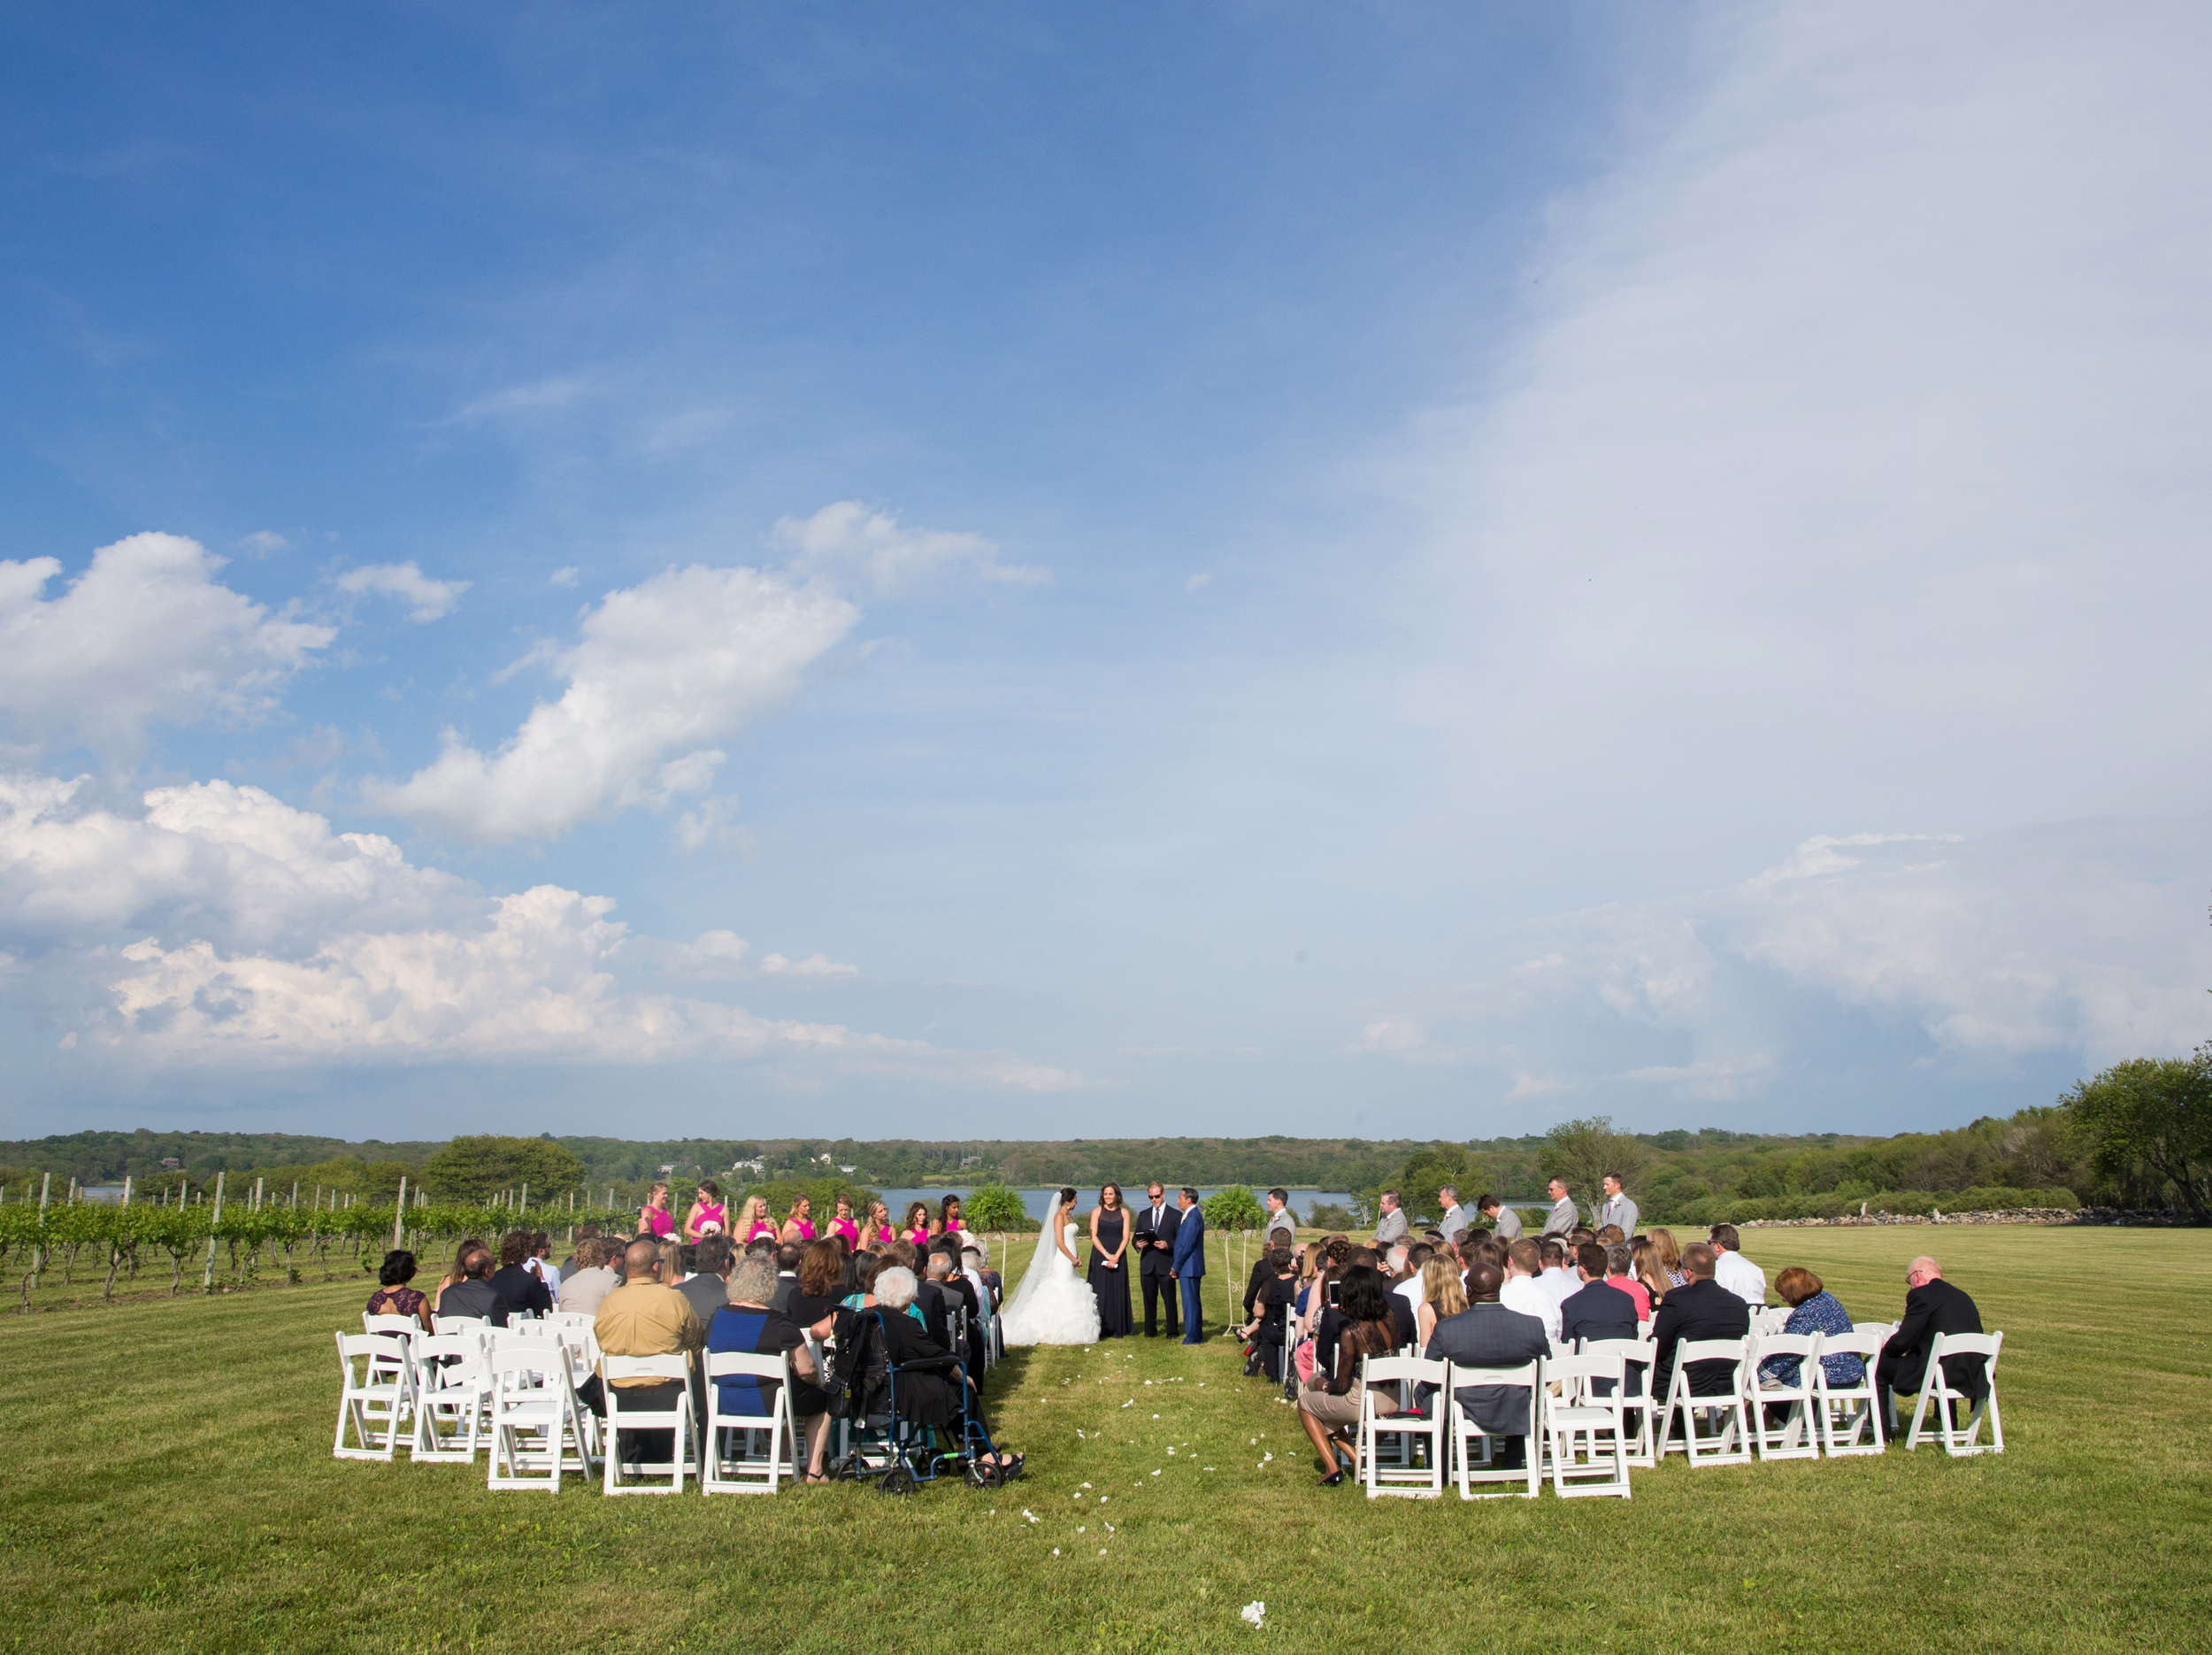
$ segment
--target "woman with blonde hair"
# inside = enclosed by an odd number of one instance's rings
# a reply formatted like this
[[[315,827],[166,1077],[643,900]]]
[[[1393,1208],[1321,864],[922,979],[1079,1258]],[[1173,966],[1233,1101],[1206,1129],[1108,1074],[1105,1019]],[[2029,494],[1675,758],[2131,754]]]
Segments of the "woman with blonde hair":
[[[669,1210],[670,1190],[667,1182],[657,1180],[649,1187],[644,1205],[640,1210],[634,1235],[650,1237],[657,1241],[663,1240],[672,1234],[675,1227],[673,1216]]]
[[[810,1220],[810,1197],[803,1193],[795,1196],[780,1237],[781,1241],[811,1242],[817,1238],[817,1232]]]
[[[1636,1243],[1632,1249],[1632,1274],[1648,1293],[1654,1312],[1663,1300],[1669,1289],[1667,1275],[1660,1266],[1657,1246],[1648,1236]]]
[[[1655,1251],[1655,1260],[1669,1287],[1679,1287],[1688,1279],[1681,1268],[1681,1249],[1670,1229],[1655,1227],[1648,1232],[1648,1238]]]
[[[887,1203],[879,1198],[869,1202],[857,1247],[864,1251],[873,1250],[895,1235]]]
[[[741,1249],[757,1237],[764,1235],[772,1240],[777,1239],[779,1231],[770,1214],[764,1196],[756,1194],[748,1197],[734,1232],[734,1237]]]
[[[853,1217],[853,1200],[849,1193],[840,1191],[835,1197],[833,1219],[826,1228],[826,1235],[842,1243],[846,1255],[858,1250],[862,1233]]]
[[[1417,1349],[1425,1351],[1439,1320],[1460,1313],[1468,1308],[1459,1263],[1448,1253],[1438,1252],[1422,1265],[1423,1300],[1416,1308]]]

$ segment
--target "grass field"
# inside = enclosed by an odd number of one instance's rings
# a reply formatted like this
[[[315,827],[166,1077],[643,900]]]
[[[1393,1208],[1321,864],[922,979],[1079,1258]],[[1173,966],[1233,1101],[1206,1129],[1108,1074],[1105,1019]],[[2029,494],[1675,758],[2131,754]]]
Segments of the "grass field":
[[[1955,1463],[1937,1452],[1692,1472],[1677,1461],[1636,1476],[1632,1500],[1369,1501],[1351,1489],[1321,1490],[1291,1410],[1240,1375],[1235,1345],[1131,1342],[1014,1354],[992,1377],[1001,1436],[1031,1455],[1028,1476],[996,1495],[941,1482],[904,1501],[851,1485],[748,1497],[612,1500],[572,1481],[557,1495],[487,1492],[481,1466],[334,1462],[334,1327],[356,1327],[364,1289],[351,1283],[36,1312],[1,1325],[0,1647],[46,1650],[871,1651],[887,1649],[1638,1651],[2187,1650],[2212,1645],[2211,1344],[2193,1317],[2212,1294],[2205,1232],[1902,1228],[1760,1233],[1750,1251],[1768,1270],[1809,1263],[1861,1318],[1894,1319],[1907,1259],[1930,1245],[2008,1339],[2000,1376],[2009,1452]],[[1263,1599],[1268,1631],[1253,1634],[1237,1612]],[[1230,1285],[1213,1275],[1209,1303],[1225,1308]]]

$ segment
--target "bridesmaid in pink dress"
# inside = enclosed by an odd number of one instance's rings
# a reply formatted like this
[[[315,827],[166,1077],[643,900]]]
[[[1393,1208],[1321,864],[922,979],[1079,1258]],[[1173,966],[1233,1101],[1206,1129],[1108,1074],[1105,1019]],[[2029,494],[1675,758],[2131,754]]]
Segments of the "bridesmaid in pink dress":
[[[926,1249],[933,1232],[928,1205],[918,1199],[910,1204],[900,1235],[918,1250]]]
[[[961,1215],[963,1211],[961,1198],[956,1194],[949,1193],[943,1197],[941,1206],[941,1220],[938,1228],[941,1235],[950,1235],[964,1229]]]
[[[894,1237],[895,1232],[886,1203],[878,1198],[869,1204],[867,1216],[863,1226],[859,1244],[864,1249],[870,1249]]]
[[[818,1236],[810,1220],[810,1199],[803,1194],[795,1197],[791,1208],[780,1238],[786,1241],[810,1242]]]
[[[860,1243],[860,1230],[853,1217],[853,1204],[849,1196],[840,1193],[835,1201],[834,1216],[826,1228],[826,1234],[842,1242],[848,1256],[858,1250]]]
[[[656,1240],[665,1240],[673,1233],[675,1220],[668,1209],[669,1189],[667,1183],[657,1182],[650,1186],[645,1205],[640,1211],[636,1234],[650,1236]]]
[[[711,1181],[704,1181],[699,1186],[695,1201],[686,1216],[683,1226],[684,1239],[695,1243],[705,1234],[727,1232],[727,1214],[718,1185]]]
[[[755,1194],[748,1198],[737,1228],[737,1243],[741,1247],[763,1235],[771,1240],[776,1239],[780,1232],[769,1214],[765,1197]]]

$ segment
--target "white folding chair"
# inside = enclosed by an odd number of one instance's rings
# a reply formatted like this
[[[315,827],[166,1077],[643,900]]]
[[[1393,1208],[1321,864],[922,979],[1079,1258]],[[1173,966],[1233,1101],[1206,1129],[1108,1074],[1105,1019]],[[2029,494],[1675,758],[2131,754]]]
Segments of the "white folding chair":
[[[407,1340],[384,1333],[353,1335],[335,1332],[342,1372],[342,1395],[333,1451],[334,1459],[394,1459],[403,1420],[410,1413],[413,1399],[413,1382]],[[353,1433],[353,1445],[348,1446],[349,1426]]]
[[[681,1493],[685,1474],[697,1470],[694,1451],[695,1436],[687,1359],[681,1355],[626,1357],[603,1355],[600,1363],[605,1413],[604,1492],[610,1495]],[[672,1457],[665,1484],[652,1480],[663,1474],[655,1465],[622,1459],[620,1431],[672,1431]],[[641,1379],[677,1382],[674,1406],[667,1409],[623,1409],[621,1379]],[[624,1483],[625,1474],[641,1478],[638,1483]]]
[[[1852,1455],[1880,1454],[1886,1450],[1886,1437],[1876,1382],[1877,1363],[1887,1334],[1878,1329],[1856,1327],[1848,1334],[1823,1336],[1823,1359],[1815,1375],[1816,1413],[1825,1453],[1831,1458]],[[1850,1355],[1862,1357],[1863,1372],[1856,1385],[1839,1384],[1828,1376],[1826,1358]]]
[[[1455,1451],[1459,1493],[1463,1501],[1518,1495],[1534,1500],[1540,1494],[1542,1416],[1546,1397],[1540,1363],[1533,1360],[1514,1368],[1480,1368],[1450,1365],[1450,1429]],[[1494,1465],[1493,1445],[1504,1439],[1487,1432],[1460,1405],[1458,1391],[1475,1387],[1524,1389],[1528,1392],[1528,1430],[1525,1439],[1525,1466],[1506,1469]],[[1472,1484],[1525,1483],[1525,1489],[1500,1488],[1494,1492],[1476,1493]],[[1479,1443],[1482,1453],[1479,1469],[1473,1451]]]
[[[1936,1335],[1928,1359],[1927,1368],[1906,1441],[1908,1451],[1918,1449],[1923,1430],[1923,1420],[1932,1399],[1936,1403],[1934,1429],[1947,1454],[1959,1458],[2004,1451],[1994,1378],[2003,1336],[2000,1333],[1986,1335]],[[1963,1392],[1953,1388],[1942,1365],[1946,1357],[1978,1359],[1982,1362],[1986,1393],[1962,1426],[1959,1422],[1959,1412],[1970,1402]],[[1993,1440],[1987,1444],[1976,1443],[1985,1416],[1990,1427]]]
[[[433,1332],[441,1335],[460,1333],[480,1333],[489,1329],[492,1324],[485,1318],[439,1314],[433,1312]]]
[[[588,1477],[593,1463],[580,1415],[585,1412],[569,1381],[565,1356],[556,1349],[552,1361],[524,1342],[511,1342],[503,1350],[488,1350],[484,1374],[489,1392],[491,1438],[488,1488],[494,1490],[539,1488],[557,1493],[564,1471],[572,1469]]]
[[[490,1390],[485,1370],[482,1336],[475,1334],[422,1335],[412,1342],[417,1403],[411,1458],[420,1462],[470,1462],[487,1428]],[[441,1425],[450,1427],[449,1434],[440,1432]]]
[[[423,1327],[418,1317],[393,1314],[372,1314],[364,1311],[362,1320],[365,1333],[392,1335],[411,1340],[424,1336]]]
[[[1644,1319],[1638,1321],[1636,1338],[1640,1343],[1648,1343],[1652,1340],[1655,1324],[1654,1319]]]
[[[1412,1357],[1363,1358],[1360,1388],[1361,1407],[1357,1442],[1363,1466],[1363,1482],[1370,1499],[1384,1495],[1434,1498],[1443,1491],[1447,1423],[1446,1410],[1440,1401],[1425,1415],[1409,1405],[1394,1414],[1376,1413],[1370,1384],[1398,1383],[1404,1397],[1423,1382],[1445,1387],[1450,1377],[1450,1364]],[[1401,1450],[1397,1463],[1386,1467],[1381,1462],[1381,1437],[1396,1436]],[[1427,1466],[1417,1465],[1414,1446],[1425,1440],[1429,1448]]]
[[[1658,1402],[1649,1395],[1655,1355],[1651,1344],[1643,1339],[1580,1340],[1579,1354],[1620,1357],[1624,1377],[1622,1409],[1628,1435],[1624,1447],[1629,1467],[1650,1469],[1657,1465],[1655,1414]]]
[[[1545,1380],[1560,1387],[1557,1397],[1548,1397],[1545,1415],[1552,1479],[1555,1493],[1563,1497],[1587,1496],[1630,1497],[1624,1400],[1625,1366],[1617,1351],[1558,1357],[1545,1364]]]
[[[1819,1455],[1818,1428],[1816,1420],[1817,1374],[1824,1336],[1817,1332],[1809,1335],[1755,1334],[1741,1373],[1751,1436],[1759,1459],[1816,1459]],[[1760,1371],[1770,1358],[1795,1356],[1799,1359],[1794,1382],[1778,1388],[1770,1388]]]
[[[1750,1341],[1744,1339],[1677,1342],[1668,1395],[1662,1409],[1659,1455],[1682,1451],[1693,1467],[1749,1464],[1752,1460],[1747,1418],[1742,1393],[1744,1356]],[[1694,1362],[1729,1363],[1724,1393],[1693,1396],[1688,1370]],[[1701,1439],[1697,1429],[1697,1414],[1718,1413],[1713,1431]],[[1683,1428],[1683,1440],[1676,1443],[1673,1434],[1678,1418]],[[1701,1454],[1701,1441],[1712,1445]]]
[[[721,1352],[706,1357],[707,1418],[700,1464],[701,1488],[704,1494],[761,1492],[774,1493],[782,1474],[796,1478],[795,1428],[790,1408],[789,1357]],[[775,1401],[768,1415],[723,1413],[722,1377],[747,1376],[776,1384]],[[765,1437],[765,1454],[754,1452],[756,1437]]]

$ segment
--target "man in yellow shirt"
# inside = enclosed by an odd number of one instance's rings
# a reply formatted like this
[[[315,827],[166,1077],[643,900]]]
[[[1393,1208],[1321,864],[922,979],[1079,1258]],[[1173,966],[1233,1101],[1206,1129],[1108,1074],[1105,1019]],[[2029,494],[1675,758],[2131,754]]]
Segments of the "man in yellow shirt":
[[[623,1284],[604,1297],[595,1317],[594,1333],[602,1355],[637,1357],[695,1353],[704,1347],[706,1331],[687,1299],[672,1286],[661,1283],[662,1262],[658,1247],[649,1240],[632,1243],[625,1256]],[[627,1378],[613,1381],[625,1411],[675,1411],[686,1387],[683,1381]],[[616,1451],[626,1463],[667,1461],[673,1456],[673,1428],[666,1431],[619,1431]]]

